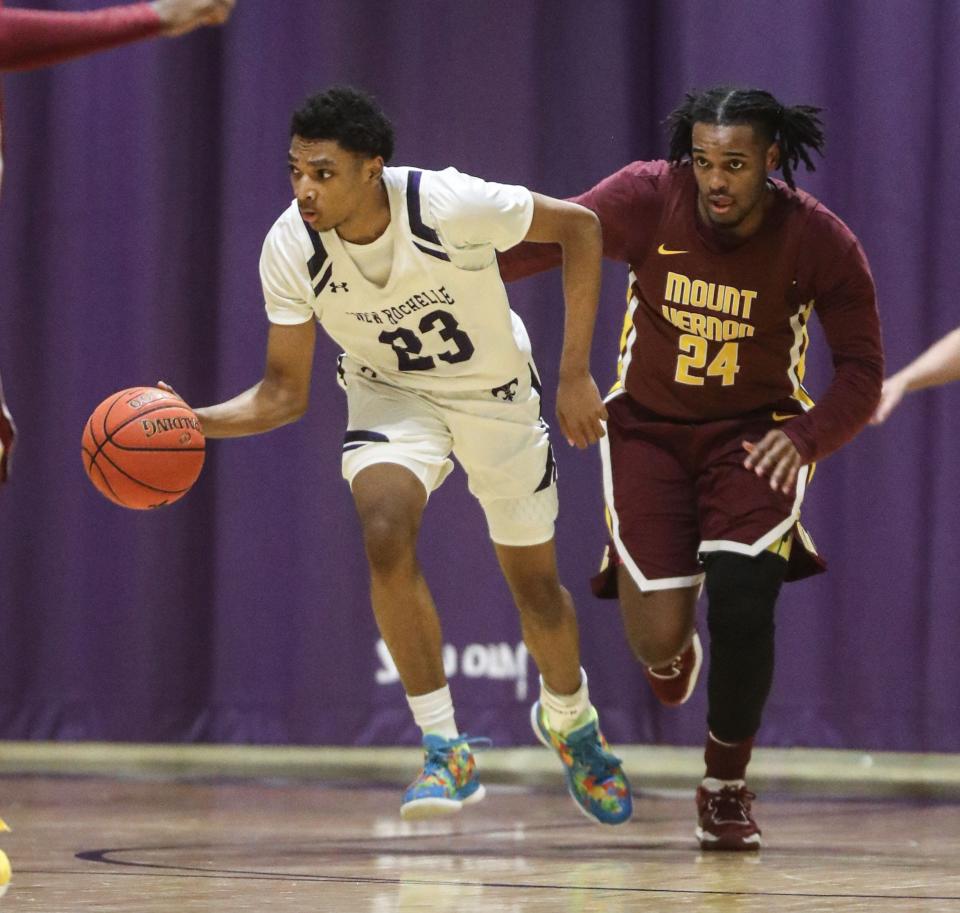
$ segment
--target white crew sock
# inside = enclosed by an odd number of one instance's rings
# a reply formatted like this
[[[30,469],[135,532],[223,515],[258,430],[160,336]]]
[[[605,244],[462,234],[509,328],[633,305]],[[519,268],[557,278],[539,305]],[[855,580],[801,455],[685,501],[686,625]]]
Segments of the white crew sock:
[[[540,702],[546,717],[547,726],[556,733],[564,735],[588,722],[592,709],[589,698],[587,675],[581,667],[581,684],[577,691],[570,695],[557,695],[548,688],[541,675]]]
[[[449,685],[443,687],[427,694],[415,696],[406,695],[407,701],[413,715],[415,722],[424,734],[438,735],[446,739],[455,739],[459,734],[455,721],[455,713]]]

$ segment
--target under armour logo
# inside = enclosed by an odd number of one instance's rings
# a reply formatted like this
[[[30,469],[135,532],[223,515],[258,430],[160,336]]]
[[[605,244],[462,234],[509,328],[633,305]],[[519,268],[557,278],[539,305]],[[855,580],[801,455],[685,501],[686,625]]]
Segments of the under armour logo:
[[[496,398],[506,402],[512,402],[515,398],[518,385],[518,378],[515,378],[502,385],[491,389],[491,394]]]
[[[348,285],[346,281],[340,283],[334,282],[330,282],[329,288],[332,293],[335,293],[342,289],[345,292],[349,292]]]

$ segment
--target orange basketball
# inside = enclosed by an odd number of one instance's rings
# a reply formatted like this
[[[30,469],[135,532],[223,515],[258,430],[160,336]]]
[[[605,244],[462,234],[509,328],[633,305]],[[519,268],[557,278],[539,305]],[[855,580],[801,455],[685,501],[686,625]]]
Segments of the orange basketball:
[[[205,440],[199,420],[183,400],[172,393],[154,387],[134,387],[111,395],[96,408],[86,424],[82,438],[82,457],[85,470],[97,490],[114,503],[133,509],[148,509],[167,505],[181,498],[198,478],[205,457]]]

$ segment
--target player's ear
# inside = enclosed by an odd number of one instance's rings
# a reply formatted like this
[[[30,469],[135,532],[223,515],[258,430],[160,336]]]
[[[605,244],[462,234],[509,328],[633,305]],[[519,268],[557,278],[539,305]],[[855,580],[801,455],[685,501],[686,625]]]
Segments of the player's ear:
[[[773,171],[779,168],[781,154],[779,144],[775,142],[768,147],[766,154],[766,166],[768,171]]]
[[[376,156],[365,163],[364,169],[365,177],[372,182],[377,182],[381,179],[384,166],[384,159],[380,156]]]

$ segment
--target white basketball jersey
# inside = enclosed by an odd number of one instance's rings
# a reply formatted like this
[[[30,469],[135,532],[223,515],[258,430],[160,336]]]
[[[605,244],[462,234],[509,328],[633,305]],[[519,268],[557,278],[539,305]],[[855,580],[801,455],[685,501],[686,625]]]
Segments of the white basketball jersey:
[[[533,199],[527,188],[484,182],[450,168],[440,172],[388,166],[382,174],[389,201],[393,241],[392,268],[383,288],[364,278],[335,230],[316,233],[302,220],[295,200],[274,225],[265,239],[260,267],[268,318],[276,324],[298,324],[314,317],[353,360],[392,384],[430,391],[481,390],[529,374],[530,343],[522,321],[510,308],[495,255],[524,239],[532,219]]]

